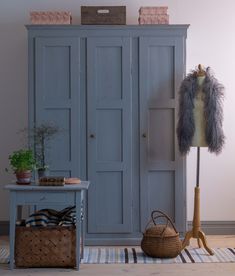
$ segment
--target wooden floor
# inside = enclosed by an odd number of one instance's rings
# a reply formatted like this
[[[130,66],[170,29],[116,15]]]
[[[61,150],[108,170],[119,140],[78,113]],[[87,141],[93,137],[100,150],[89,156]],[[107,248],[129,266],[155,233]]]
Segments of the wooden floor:
[[[52,276],[60,276],[67,275],[71,276],[75,275],[90,276],[106,275],[111,276],[120,276],[124,275],[129,276],[151,276],[158,275],[181,276],[208,276],[212,275],[215,276],[219,276],[235,275],[235,263],[222,263],[224,264],[212,263],[208,264],[204,263],[205,264],[156,264],[152,265],[148,264],[124,264],[122,265],[118,264],[94,265],[82,264],[79,272],[73,270],[67,269],[17,269],[13,271],[9,270],[7,265],[0,265],[0,276],[11,275],[20,275],[29,276],[33,275]],[[235,247],[235,236],[209,236],[207,237],[210,247]],[[7,244],[7,238],[0,237],[0,244]],[[196,246],[195,241],[191,241],[191,245]]]

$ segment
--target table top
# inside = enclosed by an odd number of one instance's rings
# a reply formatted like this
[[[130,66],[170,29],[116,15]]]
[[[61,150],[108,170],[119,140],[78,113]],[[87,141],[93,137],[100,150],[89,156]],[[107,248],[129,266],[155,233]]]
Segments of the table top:
[[[81,183],[77,184],[67,184],[63,186],[39,186],[38,183],[34,183],[29,185],[25,185],[11,184],[5,186],[4,188],[9,190],[12,191],[72,191],[87,190],[89,186],[90,182],[88,181],[81,181]]]

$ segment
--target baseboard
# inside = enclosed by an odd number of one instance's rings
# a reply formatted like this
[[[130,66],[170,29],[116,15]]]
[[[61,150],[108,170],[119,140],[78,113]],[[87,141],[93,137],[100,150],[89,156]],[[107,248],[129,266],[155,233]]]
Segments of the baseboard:
[[[208,235],[235,235],[235,221],[204,221],[202,222],[201,223],[201,227],[205,234]],[[107,238],[109,239],[101,238],[89,238],[87,239],[86,240],[86,245],[93,245],[97,246],[104,245],[130,245],[128,246],[135,245],[139,245],[141,240],[141,238]],[[192,222],[188,220],[187,226],[188,224],[188,229],[189,231],[192,227]],[[185,233],[180,233],[180,239],[183,240],[185,235]]]
[[[202,221],[201,224],[202,230],[208,235],[235,235],[235,221]],[[0,235],[9,235],[9,221],[0,221]],[[108,240],[104,239],[91,239],[87,240],[87,242],[88,246],[89,245],[93,243],[99,245],[103,242],[103,244],[110,244],[111,240],[109,238]],[[123,243],[123,245],[127,242],[134,245],[139,239],[135,239],[119,240],[121,239],[114,240],[112,239],[113,243],[118,245]],[[188,221],[188,229],[192,229],[192,221]]]
[[[235,235],[235,221],[202,221],[201,223],[201,227],[205,234],[210,235]],[[192,227],[192,221],[188,221],[188,229],[191,229]]]
[[[85,240],[85,245],[90,246],[90,245],[95,246],[135,246],[140,244],[141,240],[141,238],[107,238],[109,239],[101,238],[91,238]]]

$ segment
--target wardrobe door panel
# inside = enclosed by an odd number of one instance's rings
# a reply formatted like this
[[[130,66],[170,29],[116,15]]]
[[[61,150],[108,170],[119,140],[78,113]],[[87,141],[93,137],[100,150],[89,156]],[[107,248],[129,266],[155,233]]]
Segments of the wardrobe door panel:
[[[46,47],[45,45],[44,52],[44,69],[45,67],[44,76],[44,92],[45,100],[53,100],[60,99],[67,100],[71,98],[71,92],[70,87],[71,83],[70,78],[70,52],[71,50],[69,46],[54,46]]]
[[[99,185],[99,189],[96,190],[97,194],[96,196],[99,200],[99,210],[102,210],[102,212],[96,212],[97,219],[101,225],[106,225],[108,230],[107,220],[109,223],[110,231],[113,231],[111,225],[119,225],[123,224],[123,179],[122,172],[96,172],[96,180]],[[112,194],[116,196],[111,197]],[[112,212],[109,212],[111,208]]]
[[[164,210],[170,217],[174,218],[175,214],[175,192],[174,188],[175,184],[175,180],[174,171],[159,171],[161,170],[157,171],[149,172],[146,190],[147,190],[147,200],[149,204],[149,211],[152,210]]]
[[[103,70],[96,71],[97,77],[97,90],[100,92],[96,96],[98,100],[103,100],[107,99],[109,100],[114,99],[112,100],[122,99],[122,47],[118,46],[113,46],[111,47],[97,47],[96,52],[96,66]]]
[[[34,120],[36,125],[43,123],[51,123],[59,127],[59,133],[49,142],[49,146],[46,153],[46,162],[49,163],[50,169],[52,175],[59,175],[80,177],[80,119],[80,98],[79,85],[80,81],[79,72],[79,38],[67,37],[37,37],[35,40],[35,90],[35,116]]]
[[[175,161],[174,140],[174,113],[173,109],[166,109],[150,108],[148,111],[149,124],[148,128],[147,141],[146,141],[148,149],[148,162],[169,161]],[[164,127],[162,126],[164,121]]]
[[[180,38],[168,38],[140,37],[139,57],[140,61],[140,155],[140,182],[141,204],[141,227],[143,231],[153,209],[160,209],[168,213],[172,218],[181,232],[185,231],[186,212],[185,211],[185,201],[181,196],[185,195],[184,178],[184,159],[179,155],[176,138],[177,102],[177,91],[184,74],[184,55],[183,40]]]
[[[162,45],[157,46],[153,45],[149,47],[148,51],[150,58],[149,57],[148,79],[149,83],[148,84],[149,87],[148,92],[148,96],[150,101],[154,100],[173,99],[174,97],[174,47],[170,45]]]
[[[100,162],[110,162],[108,161],[114,162],[114,161],[118,162],[122,162],[122,143],[123,145],[122,138],[122,110],[110,109],[112,110],[105,109],[103,110],[97,110],[96,120],[97,136],[97,145],[99,145],[97,148],[97,161]],[[112,139],[110,139],[110,133],[112,133]]]
[[[48,148],[46,149],[47,157],[48,160],[51,164],[53,161],[53,166],[59,166],[61,162],[61,160],[64,160],[68,162],[71,160],[72,150],[72,146],[70,142],[71,132],[71,128],[70,124],[71,120],[71,111],[69,108],[61,109],[63,108],[57,109],[56,109],[49,107],[51,108],[47,108],[44,112],[44,115],[47,121],[49,122],[53,122],[53,124],[59,126],[60,130],[61,128],[61,133],[60,133],[47,142],[48,144]]]
[[[88,233],[128,233],[132,231],[132,202],[131,179],[131,75],[130,38],[101,37],[97,38],[87,38],[87,63],[88,117],[88,178],[91,182],[88,194]]]

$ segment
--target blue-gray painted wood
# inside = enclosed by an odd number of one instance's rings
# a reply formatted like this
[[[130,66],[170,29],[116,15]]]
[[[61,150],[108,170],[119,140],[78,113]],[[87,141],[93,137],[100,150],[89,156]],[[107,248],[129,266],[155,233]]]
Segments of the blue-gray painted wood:
[[[132,215],[133,227],[133,233],[138,233],[140,230],[139,220],[140,216],[140,202],[139,179],[139,159],[139,119],[138,121],[139,115],[139,38],[135,36],[132,40],[132,71],[131,69],[132,75],[132,145],[131,143],[132,151],[132,211],[133,217]]]
[[[80,80],[79,76],[80,70],[79,66],[80,62],[79,38],[47,38],[37,37],[35,41],[35,119],[36,126],[43,122],[51,122],[59,127],[60,131],[50,143],[48,151],[46,155],[47,161],[53,174],[58,175],[62,172],[66,177],[71,175],[80,177],[81,171],[80,167],[81,161],[81,155],[79,154],[81,149],[79,141],[80,139],[80,126],[81,122],[80,109],[80,95],[79,90]]]
[[[14,190],[10,195],[10,269],[13,269],[14,267],[14,263],[15,245],[15,231],[16,213],[16,207],[17,209],[16,200],[16,193]]]
[[[132,210],[131,151],[130,146],[132,142],[131,131],[131,71],[130,38],[117,38],[103,37],[101,38],[88,38],[87,43],[87,77],[88,109],[88,128],[87,132],[88,138],[88,178],[93,184],[88,194],[88,233],[127,233],[132,231]]]
[[[75,195],[76,214],[76,266],[77,270],[79,270],[80,262],[80,246],[81,228],[81,192],[76,192]],[[82,242],[82,247],[84,244],[82,240]],[[82,249],[82,253],[84,250],[85,249]]]
[[[73,123],[70,133],[62,133],[54,143],[50,153],[52,173],[56,175],[70,175],[92,180],[88,198],[85,208],[89,213],[88,220],[85,224],[87,244],[131,244],[138,243],[144,224],[149,219],[151,208],[162,208],[173,217],[181,234],[186,228],[186,178],[185,159],[179,155],[175,135],[178,87],[185,73],[185,43],[188,25],[112,26],[49,26],[29,25],[28,29],[29,49],[29,125],[50,119],[55,120],[68,130],[69,117]],[[147,136],[148,143],[144,144],[142,135],[147,128],[149,132]],[[51,68],[45,81],[42,77],[45,72],[43,66]],[[51,93],[50,89],[54,89],[63,80],[55,94]],[[69,74],[67,69],[70,63],[72,69]],[[42,99],[47,90],[47,101]],[[95,134],[95,139],[90,138],[89,134]],[[68,89],[72,82],[74,89]],[[61,77],[58,83],[56,74]],[[49,57],[45,60],[45,56],[50,52]],[[68,99],[69,92],[73,100]],[[147,51],[152,58],[147,58]],[[72,142],[67,145],[70,137]],[[61,147],[63,152],[57,152]],[[150,146],[151,152],[146,151]],[[50,45],[49,52],[45,53]],[[40,86],[39,81],[40,77],[42,81]],[[121,96],[131,97],[125,99]],[[72,158],[68,161],[70,153]]]
[[[47,204],[56,204],[72,206],[75,205],[76,207],[76,267],[79,271],[80,259],[80,244],[83,248],[84,244],[84,241],[80,239],[83,238],[83,234],[81,237],[81,206],[83,194],[84,190],[88,189],[90,183],[87,181],[83,181],[78,185],[68,185],[56,187],[57,186],[50,186],[28,185],[15,185],[11,184],[4,187],[10,191],[10,265],[10,269],[14,269],[14,261],[15,239],[16,212],[18,206],[29,205],[37,205],[44,202]],[[82,253],[84,250],[82,247]],[[82,215],[85,217],[85,214]]]
[[[201,221],[201,225],[203,232],[207,235],[235,235],[235,221]],[[94,240],[87,240],[87,245],[94,245],[92,244],[101,245],[107,245],[111,244],[116,245],[128,245],[126,244],[133,245],[140,244],[142,236],[140,235],[139,234],[139,238],[125,238],[120,237],[112,240],[112,238],[104,240],[98,239]],[[0,221],[0,236],[5,236],[9,235],[9,221]],[[187,228],[190,229],[192,228],[192,221],[188,221],[187,224]],[[183,233],[180,233],[180,237],[183,237]],[[82,250],[81,253],[82,255]]]
[[[26,25],[26,28],[30,31],[30,35],[36,37],[41,35],[51,37],[57,37],[63,35],[63,37],[98,37],[102,36],[131,37],[147,36],[158,37],[182,37],[186,38],[187,34],[187,29],[190,25],[182,24],[174,24],[169,25],[142,25],[108,26],[95,25],[91,26],[83,25],[57,25],[52,26],[40,25]]]
[[[181,38],[171,38],[141,37],[140,42],[140,122],[140,169],[141,175],[140,180],[141,202],[141,227],[143,230],[148,220],[148,217],[152,210],[159,209],[168,213],[174,220],[178,230],[182,232],[186,230],[185,199],[178,191],[185,191],[184,171],[182,169],[182,159],[178,154],[175,131],[177,112],[177,90],[184,73],[183,62],[184,51]]]

